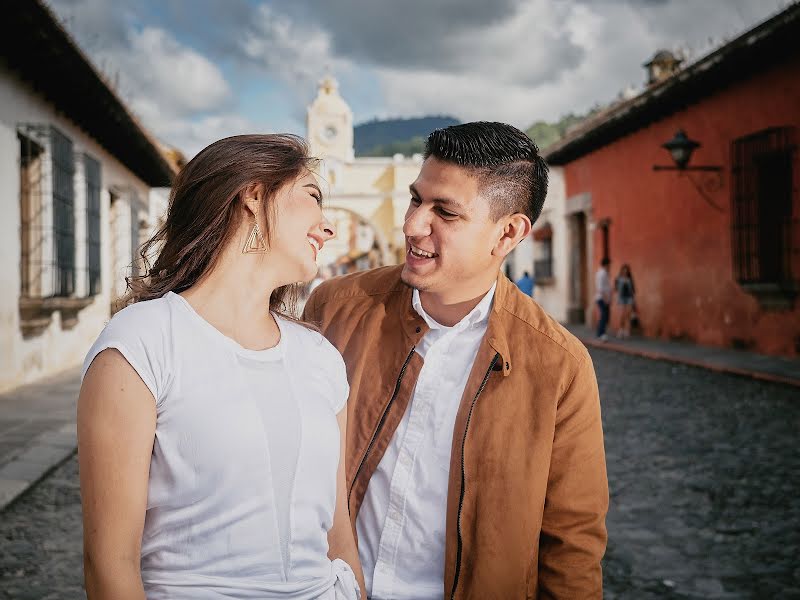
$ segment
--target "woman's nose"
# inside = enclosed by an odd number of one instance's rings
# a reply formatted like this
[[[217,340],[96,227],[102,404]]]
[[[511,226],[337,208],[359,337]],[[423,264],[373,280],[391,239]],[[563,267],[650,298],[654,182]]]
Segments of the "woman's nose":
[[[336,235],[336,230],[334,226],[327,218],[323,218],[323,220],[320,225],[320,229],[325,237],[324,236],[325,241],[334,238]]]

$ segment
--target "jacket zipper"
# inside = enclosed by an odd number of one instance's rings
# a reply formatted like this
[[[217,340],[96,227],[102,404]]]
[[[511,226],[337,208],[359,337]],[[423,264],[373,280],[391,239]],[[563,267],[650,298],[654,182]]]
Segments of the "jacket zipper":
[[[458,534],[457,543],[457,550],[454,580],[450,598],[454,600],[460,573],[463,540],[462,542],[462,525],[461,520],[464,496],[465,494],[465,466],[464,453],[467,435],[473,411],[478,398],[485,387],[497,361],[500,355],[496,353],[491,363],[473,400],[468,414],[461,446],[461,487],[457,517],[457,530]]]
[[[352,483],[348,492],[347,500],[348,506],[348,515],[350,512],[350,498],[354,487],[360,473],[372,448],[378,435],[382,428],[389,410],[398,395],[400,384],[409,363],[415,351],[414,345],[403,364],[401,370],[396,381],[395,387],[389,401],[384,409],[377,426],[371,438],[367,448],[360,462]]]

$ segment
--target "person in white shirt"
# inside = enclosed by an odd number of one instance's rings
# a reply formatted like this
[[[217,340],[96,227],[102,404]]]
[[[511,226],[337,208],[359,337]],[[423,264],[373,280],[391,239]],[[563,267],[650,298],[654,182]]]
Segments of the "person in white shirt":
[[[78,446],[84,526],[85,586],[89,599],[228,599],[357,600],[364,581],[346,505],[343,448],[347,423],[348,384],[342,356],[319,333],[289,316],[297,282],[311,281],[317,271],[316,254],[336,233],[321,211],[322,196],[304,140],[292,135],[247,135],[222,139],[203,150],[184,167],[174,183],[166,223],[142,249],[145,276],[129,280],[129,305],[112,318],[86,356],[78,407]],[[150,269],[148,260],[152,253],[158,256]]]
[[[600,266],[595,274],[595,300],[599,310],[599,315],[596,333],[597,338],[602,341],[606,341],[608,338],[606,331],[609,320],[612,294],[612,288],[608,269],[611,261],[605,256],[601,261]]]

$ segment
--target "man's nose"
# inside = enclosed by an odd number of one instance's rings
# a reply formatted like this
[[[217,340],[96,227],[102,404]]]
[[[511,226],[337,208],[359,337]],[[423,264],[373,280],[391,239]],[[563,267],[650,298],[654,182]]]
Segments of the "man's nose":
[[[403,227],[404,234],[408,237],[424,237],[430,235],[431,210],[420,206],[415,207],[411,206],[406,214],[406,218]]]

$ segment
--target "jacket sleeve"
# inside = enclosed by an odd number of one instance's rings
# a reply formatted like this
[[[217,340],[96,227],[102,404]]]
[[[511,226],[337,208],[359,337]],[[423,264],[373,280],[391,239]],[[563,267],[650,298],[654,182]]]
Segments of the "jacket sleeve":
[[[607,539],[605,520],[609,500],[598,387],[592,363],[587,353],[583,357],[572,380],[558,403],[552,454],[539,548],[538,598],[563,600],[602,599],[602,583],[601,560],[605,551]]]

